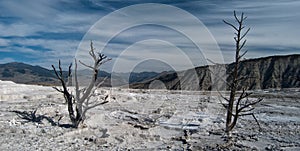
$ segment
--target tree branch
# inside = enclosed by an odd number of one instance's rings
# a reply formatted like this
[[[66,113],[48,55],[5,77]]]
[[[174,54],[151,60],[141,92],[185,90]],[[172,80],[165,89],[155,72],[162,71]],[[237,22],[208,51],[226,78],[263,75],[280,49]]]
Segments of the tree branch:
[[[261,98],[259,99],[258,100],[247,104],[240,108],[239,107],[239,112],[240,112],[246,108],[250,106],[254,105],[262,101],[264,99]]]
[[[234,30],[238,31],[238,29],[232,24],[224,20],[223,21],[224,23],[232,27]]]
[[[79,64],[80,63],[84,66],[93,70],[94,68],[91,66],[84,63],[79,60]]]

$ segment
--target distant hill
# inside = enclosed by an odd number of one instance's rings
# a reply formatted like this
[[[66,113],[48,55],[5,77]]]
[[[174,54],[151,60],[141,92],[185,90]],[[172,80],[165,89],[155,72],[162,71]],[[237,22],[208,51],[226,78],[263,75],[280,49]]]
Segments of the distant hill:
[[[57,80],[53,70],[46,69],[42,67],[38,66],[34,66],[22,63],[16,62],[11,62],[13,63],[1,64],[0,65],[0,80],[6,80],[24,84],[50,85],[60,85],[59,81]],[[158,75],[160,73],[152,72],[143,72],[139,73],[134,72],[130,73],[114,73],[114,82],[115,86],[119,86],[124,84],[131,83],[140,82],[154,77]],[[78,76],[82,85],[87,84],[89,81],[89,76],[92,75],[92,71],[87,69],[86,70],[82,70],[78,71]],[[106,79],[102,86],[111,86],[111,74],[107,72],[103,71],[100,71],[98,81],[99,82],[104,79]],[[66,77],[67,73],[67,72],[64,71],[63,73]],[[130,77],[127,80],[126,77]]]
[[[161,73],[153,72],[130,72],[132,73],[126,72],[128,73],[112,73],[112,79],[114,80],[112,84],[114,85],[112,86],[121,86],[130,84],[135,83],[141,82],[146,80],[154,78],[160,74]]]
[[[50,85],[55,85],[59,83],[55,77],[55,76],[51,70],[46,69],[39,66],[32,66],[27,64],[15,62],[11,63],[3,64],[0,64],[0,79],[2,80],[6,80],[13,81],[17,83],[30,84]]]
[[[243,86],[247,86],[249,90],[250,89],[266,89],[273,88],[277,89],[286,88],[300,88],[300,57],[299,53],[294,55],[280,56],[273,56],[261,58],[245,60],[241,62],[239,76],[248,76],[252,78],[242,80],[239,89]],[[214,66],[209,66],[195,67],[197,68],[178,72],[164,72],[156,77],[142,82],[136,83],[130,85],[131,88],[139,89],[158,88],[162,88],[161,84],[164,84],[164,87],[171,90],[210,90],[212,87],[211,73],[209,68],[218,70],[217,69],[220,65],[212,65]],[[223,65],[226,69],[228,75],[233,68],[233,64],[228,64]],[[199,84],[195,84],[195,75],[194,73],[196,70],[196,75],[199,80]],[[155,81],[160,81],[162,82],[155,87]],[[227,77],[225,81],[231,81],[231,77]]]
[[[13,63],[1,64],[0,65],[0,80],[5,80],[12,81],[18,83],[27,84],[48,85],[60,85],[60,84],[55,75],[53,70],[46,69],[42,67],[38,66],[34,66],[22,63],[16,62],[11,62]],[[104,72],[100,72],[99,77],[109,77],[110,75],[109,73],[102,71]],[[79,75],[83,75],[87,72],[90,72],[88,71],[83,70],[78,72]],[[67,72],[63,71],[63,75],[67,76]]]

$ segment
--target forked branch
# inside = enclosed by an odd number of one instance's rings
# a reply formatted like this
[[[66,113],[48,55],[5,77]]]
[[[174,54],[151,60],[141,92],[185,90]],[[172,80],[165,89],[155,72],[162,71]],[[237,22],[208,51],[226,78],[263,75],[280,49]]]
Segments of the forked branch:
[[[245,26],[244,25],[244,21],[248,18],[244,16],[244,14],[243,12],[239,18],[234,10],[233,16],[234,14],[234,18],[237,23],[237,25],[235,25],[231,23],[224,20],[222,21],[226,24],[233,28],[235,32],[234,35],[236,36],[234,37],[235,43],[235,59],[233,71],[229,73],[232,79],[232,80],[229,84],[230,91],[230,95],[229,98],[227,98],[221,95],[222,98],[228,102],[228,106],[223,104],[224,108],[225,106],[227,111],[226,124],[226,130],[225,130],[228,136],[230,136],[230,132],[235,126],[239,117],[239,116],[252,115],[257,123],[258,123],[258,121],[252,112],[250,112],[254,110],[254,105],[264,100],[260,98],[254,101],[251,101],[247,98],[250,97],[252,93],[246,92],[247,88],[246,86],[242,86],[242,91],[239,95],[238,92],[238,86],[241,85],[241,80],[250,78],[247,76],[248,77],[242,76],[242,78],[239,74],[240,69],[240,64],[242,57],[244,57],[247,52],[248,51],[241,52],[241,51],[244,47],[247,41],[245,38],[248,33],[249,33],[250,29],[249,27],[244,33]]]
[[[60,81],[63,88],[61,89],[54,87],[55,90],[64,94],[64,97],[68,105],[69,116],[72,123],[74,127],[78,127],[78,125],[86,119],[85,115],[88,110],[98,106],[101,105],[108,103],[108,95],[107,95],[101,99],[102,101],[97,100],[99,94],[96,95],[95,92],[98,86],[96,83],[98,76],[99,67],[111,59],[107,58],[108,57],[101,53],[95,53],[95,47],[94,49],[93,44],[91,41],[89,55],[92,57],[94,61],[93,65],[88,65],[84,63],[79,60],[80,63],[84,66],[93,70],[94,72],[88,86],[81,89],[79,88],[78,73],[77,68],[78,66],[76,58],[75,61],[75,96],[69,92],[68,88],[67,90],[66,78],[63,77],[63,73],[64,73],[61,67],[61,63],[59,60],[59,71],[57,71],[55,67],[52,65],[52,67],[56,76]],[[70,64],[68,74],[68,78],[70,78],[72,73],[71,70],[72,64]],[[92,99],[95,101],[91,101],[92,97],[97,99]],[[102,83],[101,81],[100,84]]]

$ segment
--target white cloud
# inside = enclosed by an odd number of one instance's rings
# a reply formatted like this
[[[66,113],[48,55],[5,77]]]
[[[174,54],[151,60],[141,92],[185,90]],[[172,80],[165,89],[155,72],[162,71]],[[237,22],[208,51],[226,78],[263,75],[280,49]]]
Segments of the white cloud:
[[[19,40],[15,40],[15,43],[19,45],[28,46],[41,46],[44,48],[49,49],[48,51],[40,50],[34,50],[27,48],[18,48],[17,50],[21,52],[29,54],[33,54],[33,56],[37,60],[32,60],[32,62],[40,64],[41,66],[48,67],[52,64],[56,64],[56,63],[59,59],[64,61],[67,64],[73,61],[73,59],[75,56],[76,49],[79,42],[80,41],[72,40],[55,40],[35,39],[17,39]]]
[[[15,23],[17,24],[7,25],[0,24],[0,35],[5,37],[8,36],[22,36],[20,37],[32,35],[36,33],[38,31],[43,31],[44,27],[40,25],[29,24],[21,23]]]
[[[14,62],[16,61],[12,58],[6,57],[7,58],[0,59],[0,64],[8,63],[12,62]]]
[[[9,44],[9,40],[3,39],[0,38],[0,46],[7,46]]]
[[[54,0],[48,1],[49,0],[29,1],[21,1],[23,0],[16,1],[12,0],[10,1],[1,1],[0,3],[2,7],[2,12],[4,12],[11,15],[12,16],[16,16],[21,18],[26,21],[26,20],[33,21],[35,20],[37,22],[40,20],[50,19],[47,17],[55,15],[58,12],[54,8],[58,1]]]

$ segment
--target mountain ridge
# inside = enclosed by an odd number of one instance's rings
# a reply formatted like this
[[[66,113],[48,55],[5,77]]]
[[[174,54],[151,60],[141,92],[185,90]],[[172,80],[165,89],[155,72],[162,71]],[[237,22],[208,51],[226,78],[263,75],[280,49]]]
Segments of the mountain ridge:
[[[99,81],[105,79],[106,79],[102,86],[110,87],[112,83],[110,82],[114,81],[114,86],[121,86],[129,83],[130,88],[140,89],[157,88],[159,89],[164,88],[172,90],[212,90],[212,84],[211,73],[210,69],[214,69],[218,70],[218,66],[222,66],[226,68],[227,76],[233,67],[233,63],[229,64],[224,64],[200,66],[194,68],[181,71],[165,71],[160,73],[152,72],[144,72],[138,73],[134,72],[130,73],[114,73],[112,74],[104,71],[100,71],[99,76]],[[251,77],[242,81],[243,85],[247,85],[249,89],[253,90],[256,89],[266,89],[273,88],[277,89],[284,88],[300,88],[300,54],[292,54],[290,55],[280,55],[255,58],[244,60],[240,63],[241,69],[238,73],[243,76],[248,75]],[[19,62],[11,62],[13,63],[0,64],[0,80],[7,80],[19,83],[26,84],[49,85],[60,85],[59,81],[57,80],[53,71],[39,66],[34,66]],[[85,70],[78,73],[86,77],[88,77]],[[232,79],[228,76],[225,80],[229,81]],[[196,72],[197,80],[193,76],[196,74],[191,72]],[[199,81],[199,85],[195,85],[195,81]],[[65,75],[68,73],[64,71],[63,74]],[[224,88],[224,85],[220,86]]]
[[[243,84],[238,86],[238,90],[245,86],[247,86],[249,90],[260,89],[268,89],[272,88],[276,89],[287,88],[300,88],[300,54],[292,54],[290,55],[280,55],[264,57],[260,58],[256,58],[244,60],[240,63],[240,68],[239,75],[244,76],[248,75],[250,78],[245,79],[240,82]],[[163,73],[152,79],[130,85],[130,88],[138,89],[159,88],[163,87],[172,90],[211,90],[213,85],[211,77],[211,69],[217,71],[222,65],[226,70],[226,74],[229,75],[229,72],[232,71],[234,63],[228,64],[209,65],[196,67],[195,68],[177,72]],[[161,81],[165,86],[158,85],[157,87],[152,84],[156,81]],[[195,84],[195,73],[191,73],[196,71],[199,82],[199,85]],[[231,77],[227,75],[226,81],[229,82],[231,81]],[[225,87],[226,83],[224,83],[218,87]]]
[[[44,85],[51,86],[56,85],[60,85],[59,81],[57,79],[53,70],[50,70],[37,65],[31,65],[20,62],[12,62],[10,63],[0,64],[0,80],[11,81],[22,84],[29,84]],[[152,72],[142,72],[136,73],[138,72],[126,73],[114,73],[112,74],[105,71],[100,71],[98,75],[98,82],[102,81],[100,80],[105,80],[102,86],[109,87],[111,86],[111,75],[114,75],[116,86],[119,86],[124,83],[127,83],[123,81],[129,80],[130,83],[144,81],[142,80],[148,79],[154,77],[160,73]],[[77,74],[78,74],[78,77],[82,80],[80,84],[83,84],[89,82],[89,76],[92,75],[92,71],[88,69],[83,69],[85,70],[79,70]],[[68,72],[64,71],[63,72],[63,76],[67,76]],[[123,79],[127,77],[129,77],[129,79]]]

